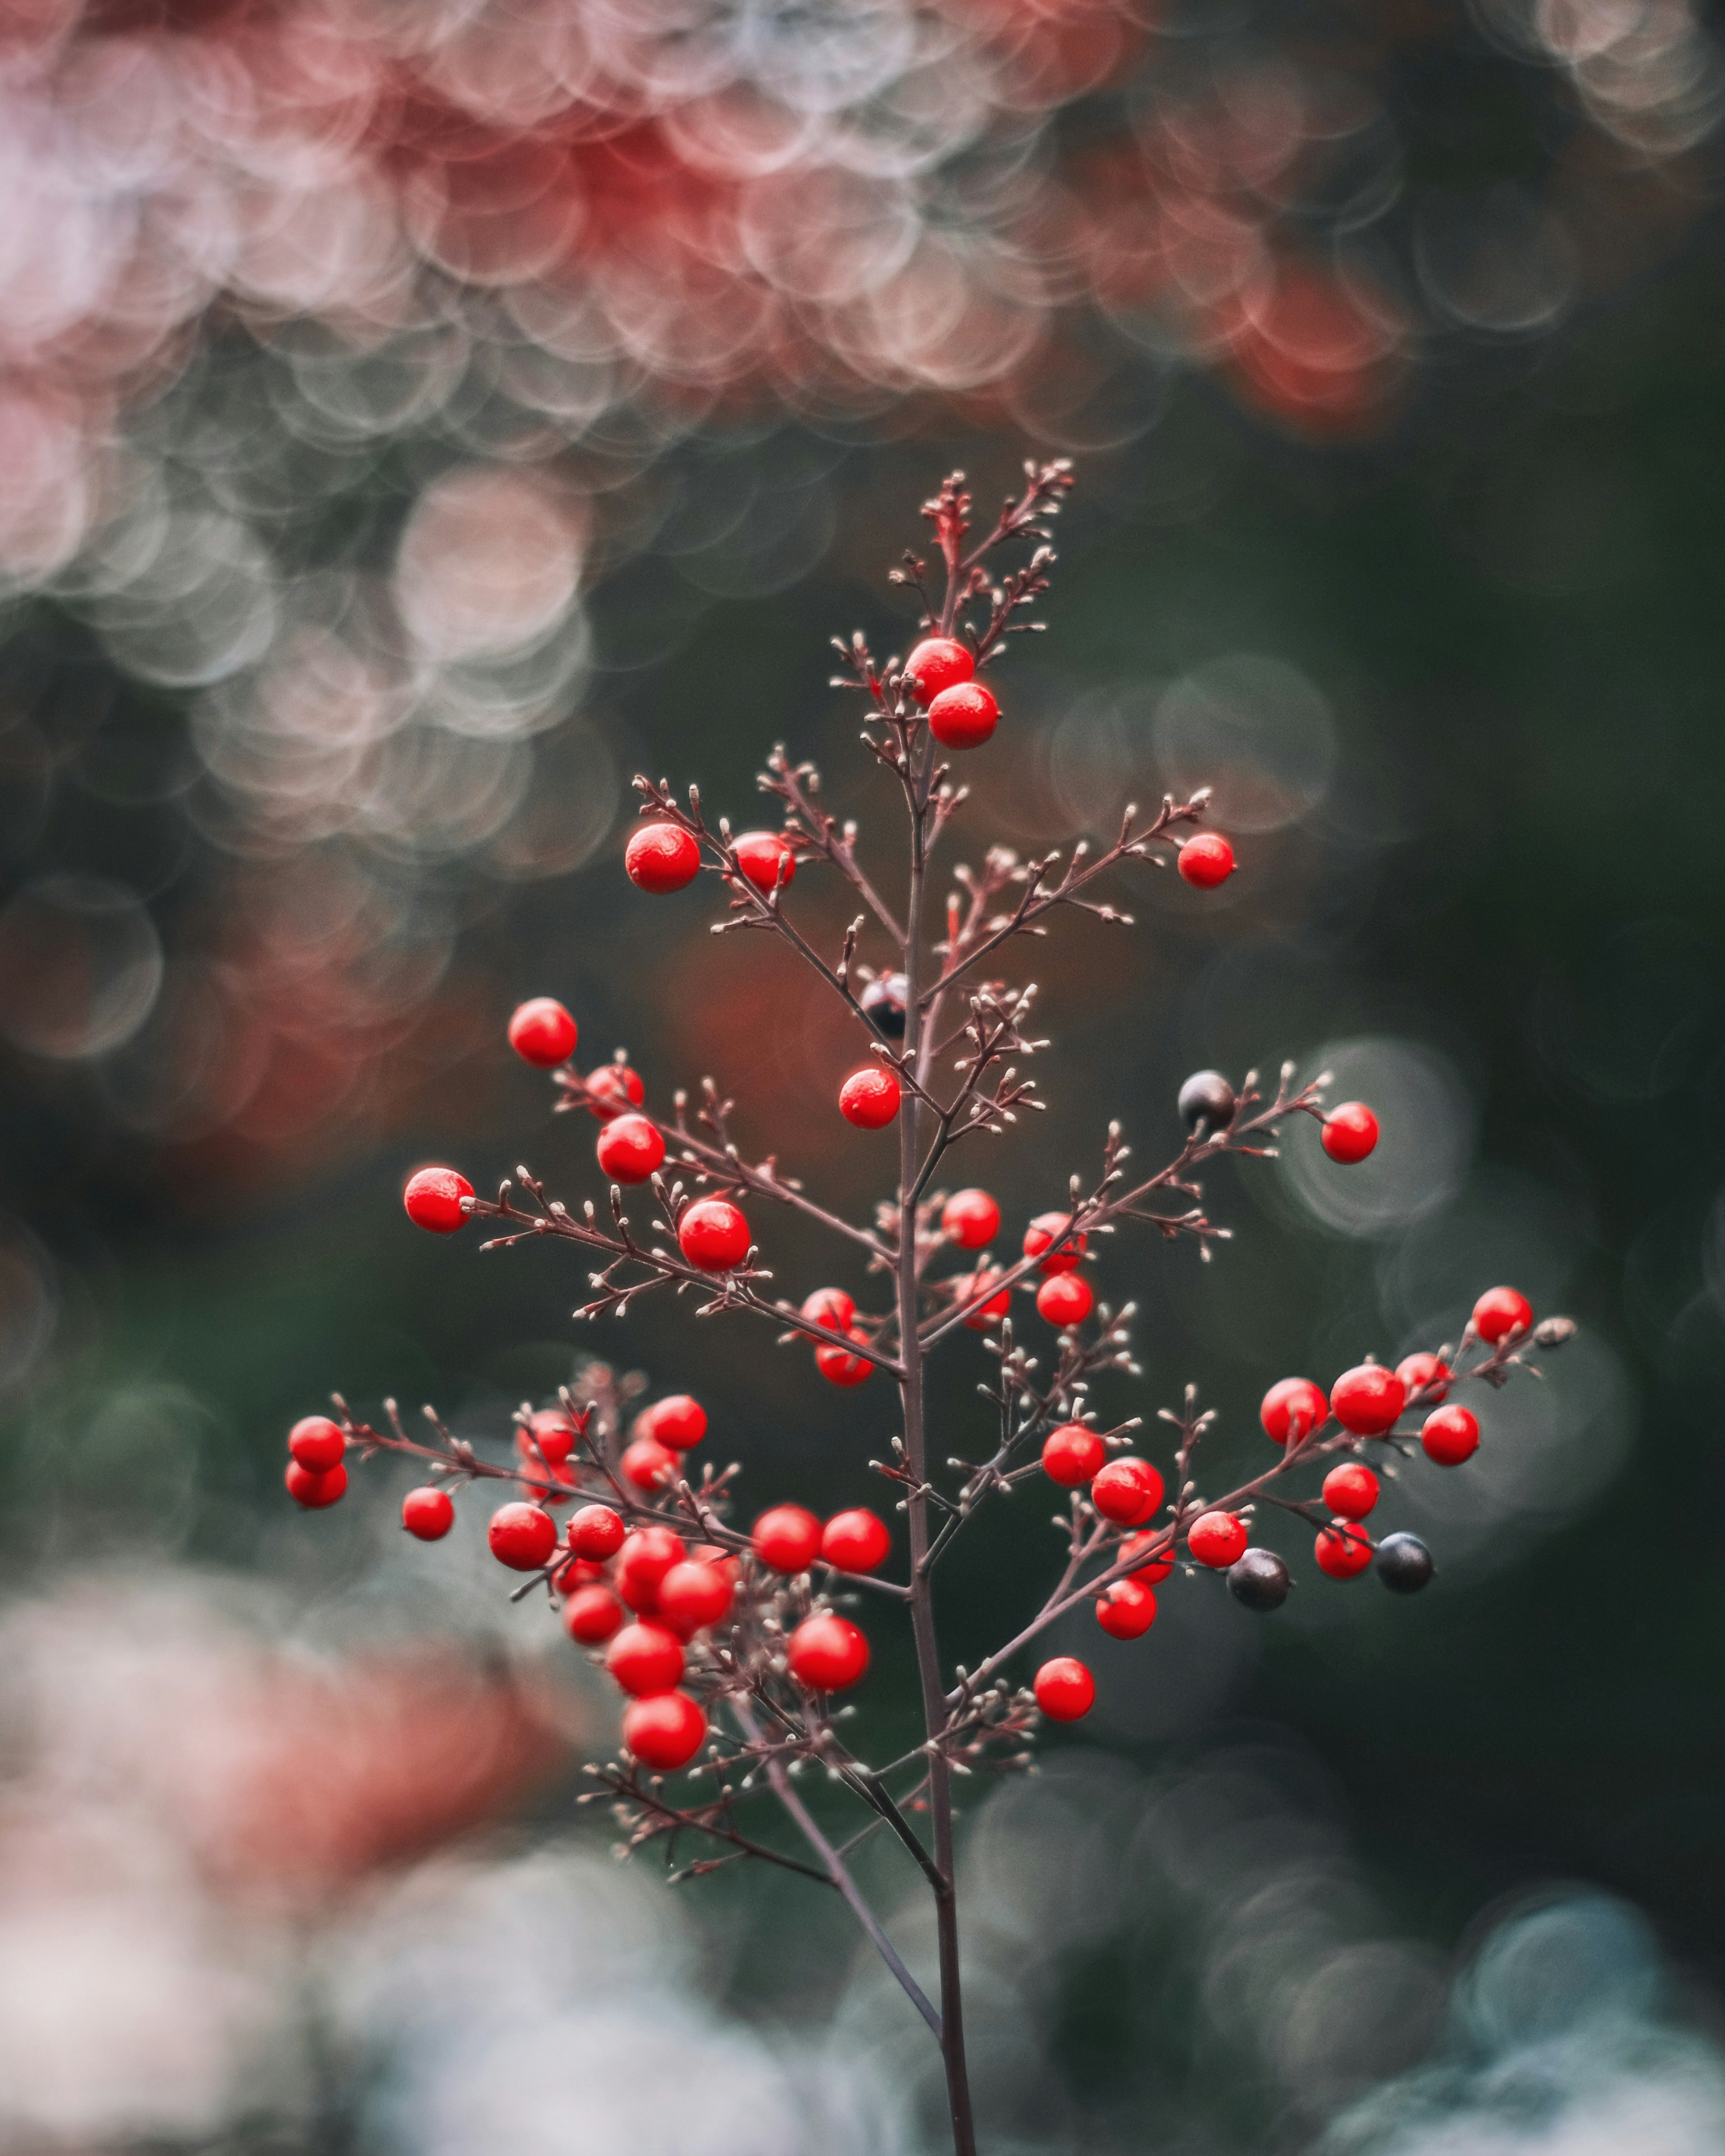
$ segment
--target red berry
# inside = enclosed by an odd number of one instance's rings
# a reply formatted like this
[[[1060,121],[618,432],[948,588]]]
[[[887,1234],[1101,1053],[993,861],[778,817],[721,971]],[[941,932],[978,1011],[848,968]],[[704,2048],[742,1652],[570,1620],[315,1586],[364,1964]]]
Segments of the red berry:
[[[624,1610],[608,1588],[598,1584],[582,1585],[571,1594],[563,1608],[562,1620],[568,1635],[582,1645],[596,1645],[615,1635],[624,1622]]]
[[[870,1375],[873,1366],[868,1358],[830,1344],[823,1343],[816,1347],[814,1358],[818,1372],[829,1382],[842,1387],[854,1387],[865,1382]]]
[[[685,1561],[671,1567],[660,1581],[657,1592],[657,1615],[684,1640],[721,1620],[731,1609],[734,1591],[732,1578],[719,1565],[701,1561]]]
[[[699,1749],[706,1734],[707,1721],[701,1707],[685,1692],[672,1691],[633,1702],[623,1715],[622,1740],[628,1750],[647,1768],[660,1772],[671,1772],[684,1766]]]
[[[1036,1217],[1025,1231],[1022,1248],[1025,1257],[1040,1257],[1039,1270],[1047,1276],[1070,1270],[1079,1265],[1087,1246],[1087,1237],[1081,1232],[1068,1234],[1070,1215],[1053,1211]],[[1060,1248],[1050,1250],[1050,1246],[1064,1235]]]
[[[633,1069],[614,1061],[589,1072],[585,1081],[590,1112],[603,1122],[641,1105],[644,1099],[644,1083]]]
[[[640,1620],[624,1627],[614,1637],[606,1656],[606,1669],[623,1690],[638,1698],[672,1691],[680,1681],[685,1663],[683,1647],[676,1635],[665,1625],[649,1620]]]
[[[604,1582],[605,1568],[603,1564],[579,1558],[570,1558],[557,1566],[552,1575],[552,1585],[557,1593],[566,1595],[572,1594],[579,1587]]]
[[[1233,850],[1227,839],[1217,832],[1199,832],[1182,846],[1177,860],[1179,875],[1192,886],[1204,891],[1216,888],[1224,882],[1236,866]]]
[[[578,1042],[578,1028],[575,1019],[563,1005],[552,998],[541,997],[524,1003],[516,1009],[509,1023],[508,1037],[511,1046],[521,1059],[535,1067],[547,1069],[560,1065],[568,1059]]]
[[[1069,1423],[1053,1430],[1045,1439],[1041,1450],[1041,1465],[1050,1478],[1063,1487],[1074,1488],[1090,1481],[1104,1463],[1107,1453],[1103,1441],[1095,1432],[1080,1423]]]
[[[1364,1364],[1347,1371],[1335,1381],[1331,1395],[1331,1410],[1345,1429],[1355,1435],[1383,1436],[1392,1428],[1405,1405],[1406,1388],[1397,1373],[1375,1364]]]
[[[788,1504],[771,1508],[757,1521],[752,1535],[754,1553],[765,1566],[787,1574],[797,1574],[807,1570],[820,1550],[823,1527],[815,1515],[799,1507]]]
[[[928,722],[934,737],[944,747],[955,751],[970,750],[986,743],[995,730],[1000,711],[993,693],[978,681],[960,681],[937,694],[927,705]]]
[[[473,1186],[458,1172],[444,1167],[429,1167],[418,1170],[408,1179],[403,1192],[403,1204],[410,1220],[421,1228],[437,1234],[453,1234],[465,1224],[461,1202],[474,1196]]]
[[[1173,1545],[1171,1540],[1164,1544],[1163,1554],[1134,1566],[1128,1576],[1151,1584],[1158,1584],[1170,1576],[1175,1568]],[[1128,1563],[1163,1540],[1162,1531],[1153,1531],[1131,1535],[1122,1546],[1121,1555]]]
[[[912,649],[904,668],[905,675],[916,680],[921,690],[921,700],[926,703],[949,688],[970,680],[974,673],[974,657],[968,647],[952,639],[937,636],[923,639]]]
[[[842,1289],[828,1287],[814,1291],[801,1305],[800,1313],[805,1319],[838,1332],[849,1333],[857,1312],[854,1299]]]
[[[1339,1580],[1352,1578],[1365,1570],[1372,1562],[1374,1549],[1366,1532],[1345,1520],[1338,1520],[1316,1537],[1314,1553],[1318,1567],[1328,1576]]]
[[[614,1183],[632,1184],[645,1182],[657,1171],[665,1158],[665,1140],[658,1127],[646,1116],[632,1111],[618,1115],[603,1127],[597,1142],[597,1158],[602,1171]]]
[[[654,1436],[636,1439],[624,1450],[619,1465],[624,1479],[644,1493],[668,1489],[681,1474],[681,1464],[678,1455],[658,1441]]]
[[[339,1426],[327,1416],[306,1416],[294,1425],[289,1435],[288,1445],[292,1460],[311,1473],[324,1473],[344,1462],[347,1440]]]
[[[323,1472],[311,1471],[291,1460],[285,1471],[285,1481],[287,1491],[298,1504],[308,1509],[320,1509],[337,1502],[347,1491],[348,1479],[347,1466],[339,1464]]]
[[[790,1636],[787,1658],[790,1673],[809,1690],[831,1693],[848,1689],[860,1681],[868,1668],[870,1653],[865,1635],[848,1620],[832,1613],[819,1613],[804,1620]]]
[[[403,1528],[416,1538],[428,1542],[439,1540],[449,1533],[455,1519],[454,1507],[447,1491],[427,1485],[408,1491],[403,1500],[402,1516]]]
[[[796,858],[784,838],[773,832],[760,831],[744,834],[733,842],[739,868],[747,880],[764,893],[770,893],[777,887],[788,887],[796,874]]]
[[[1454,1373],[1437,1356],[1422,1351],[1409,1355],[1397,1365],[1396,1373],[1404,1383],[1409,1404],[1435,1404],[1446,1399]]]
[[[902,1086],[896,1072],[886,1066],[872,1065],[858,1070],[847,1078],[839,1090],[839,1104],[842,1116],[855,1127],[871,1130],[884,1128],[896,1119],[900,1111]]]
[[[531,1416],[528,1429],[539,1456],[552,1465],[559,1465],[567,1460],[574,1449],[578,1432],[566,1411],[560,1408],[536,1411]]]
[[[1473,1308],[1472,1321],[1474,1329],[1483,1341],[1492,1344],[1527,1329],[1532,1319],[1532,1307],[1526,1297],[1512,1287],[1499,1286],[1481,1294]]]
[[[504,1504],[492,1515],[487,1532],[490,1553],[504,1565],[520,1571],[535,1571],[547,1565],[557,1543],[557,1528],[549,1514],[539,1507],[522,1501]]]
[[[1068,1327],[1081,1322],[1091,1312],[1094,1301],[1093,1292],[1086,1281],[1078,1273],[1059,1273],[1043,1281],[1036,1295],[1036,1308],[1047,1322],[1060,1327]]]
[[[656,1608],[657,1592],[664,1577],[686,1553],[682,1538],[669,1529],[650,1526],[629,1535],[617,1561],[615,1587],[623,1601],[639,1614],[649,1614]]]
[[[997,1293],[989,1292],[1003,1276],[998,1270],[989,1269],[960,1278],[957,1283],[958,1305],[963,1306],[978,1296],[987,1298],[968,1311],[963,1321],[968,1329],[984,1331],[1004,1317],[1010,1308],[1011,1289],[1004,1287]]]
[[[1094,1702],[1096,1689],[1094,1678],[1086,1666],[1075,1657],[1060,1656],[1044,1664],[1037,1672],[1032,1686],[1040,1709],[1049,1719],[1062,1722],[1076,1720],[1088,1712]]]
[[[961,1248],[974,1250],[988,1247],[999,1229],[1000,1217],[999,1205],[988,1193],[977,1187],[957,1191],[947,1201],[941,1216],[942,1228],[948,1240]]]
[[[721,1272],[734,1269],[747,1258],[752,1240],[747,1222],[741,1211],[726,1199],[711,1198],[696,1201],[685,1208],[678,1224],[678,1240],[684,1258],[691,1265],[705,1271]]]
[[[886,1559],[891,1550],[891,1537],[884,1522],[868,1508],[858,1507],[837,1513],[826,1522],[822,1535],[819,1554],[824,1562],[839,1570],[859,1574],[872,1573]]]
[[[1249,1537],[1245,1524],[1236,1516],[1226,1511],[1217,1510],[1205,1512],[1192,1523],[1187,1536],[1189,1552],[1194,1560],[1211,1568],[1226,1569],[1237,1561],[1247,1546]]]
[[[581,1558],[599,1563],[612,1557],[624,1543],[626,1531],[620,1515],[605,1505],[588,1504],[578,1510],[569,1521],[567,1535],[569,1548]]]
[[[1286,1444],[1291,1436],[1307,1437],[1328,1420],[1329,1403],[1322,1389],[1308,1379],[1291,1377],[1277,1382],[1266,1393],[1260,1405],[1260,1422],[1267,1435],[1277,1444]]]
[[[665,895],[684,889],[698,874],[701,865],[700,847],[693,834],[669,822],[649,822],[637,828],[628,840],[624,860],[626,873],[637,887],[655,895]]]
[[[1373,1111],[1363,1103],[1353,1102],[1339,1105],[1325,1117],[1322,1131],[1322,1143],[1327,1154],[1339,1164],[1355,1164],[1367,1158],[1377,1146],[1379,1132],[1378,1121]]]
[[[704,1408],[691,1395],[670,1395],[658,1403],[654,1413],[651,1435],[659,1443],[676,1452],[685,1452],[699,1445],[706,1434],[707,1419]]]
[[[1380,1495],[1378,1480],[1372,1470],[1358,1461],[1344,1461],[1334,1466],[1326,1476],[1322,1486],[1322,1500],[1332,1513],[1351,1521],[1364,1519],[1373,1510]]]
[[[1153,1515],[1163,1502],[1164,1489],[1163,1476],[1153,1464],[1132,1455],[1111,1460],[1097,1472],[1091,1486],[1090,1498],[1099,1514],[1117,1524],[1139,1527]]]
[[[1138,1578],[1129,1576],[1114,1583],[1096,1603],[1096,1615],[1103,1630],[1117,1639],[1132,1639],[1141,1636],[1153,1624],[1157,1613],[1157,1599],[1152,1589]]]
[[[1467,1408],[1453,1403],[1439,1408],[1428,1416],[1421,1429],[1421,1444],[1428,1456],[1441,1466],[1460,1466],[1472,1455],[1479,1443],[1479,1426],[1476,1418]]]

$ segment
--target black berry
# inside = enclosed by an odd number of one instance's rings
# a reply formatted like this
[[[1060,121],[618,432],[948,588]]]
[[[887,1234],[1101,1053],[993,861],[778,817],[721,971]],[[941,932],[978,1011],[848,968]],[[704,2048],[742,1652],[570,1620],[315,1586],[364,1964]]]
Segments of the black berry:
[[[1275,1610],[1286,1599],[1291,1582],[1284,1560],[1268,1549],[1253,1546],[1227,1572],[1228,1584],[1235,1599],[1248,1609],[1261,1614]]]
[[[1375,1566],[1383,1584],[1397,1594],[1411,1594],[1425,1588],[1432,1578],[1435,1568],[1430,1551],[1419,1537],[1403,1531],[1385,1537],[1378,1545]]]
[[[1209,1137],[1226,1128],[1232,1118],[1237,1100],[1232,1086],[1220,1073],[1214,1070],[1203,1070],[1189,1075],[1180,1089],[1177,1102],[1183,1127],[1194,1136]]]
[[[894,1039],[902,1039],[906,1034],[907,1019],[906,1004],[907,981],[902,973],[881,976],[864,987],[859,998],[860,1005],[881,1034]]]

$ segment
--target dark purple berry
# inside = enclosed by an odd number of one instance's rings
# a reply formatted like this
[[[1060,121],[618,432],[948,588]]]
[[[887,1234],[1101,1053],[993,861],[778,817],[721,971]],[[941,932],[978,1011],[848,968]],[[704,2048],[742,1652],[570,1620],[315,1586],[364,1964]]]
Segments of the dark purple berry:
[[[1189,1076],[1179,1090],[1178,1107],[1183,1127],[1194,1137],[1209,1137],[1225,1129],[1232,1119],[1236,1103],[1235,1091],[1224,1075],[1214,1070],[1202,1070]]]
[[[1275,1610],[1286,1599],[1291,1582],[1284,1560],[1268,1549],[1253,1546],[1227,1572],[1228,1584],[1235,1599],[1245,1608],[1260,1614]]]
[[[1429,1548],[1414,1534],[1399,1532],[1384,1537],[1377,1548],[1376,1569],[1384,1585],[1398,1594],[1416,1594],[1428,1584],[1434,1574],[1434,1563]]]
[[[907,1022],[907,981],[902,973],[882,976],[865,985],[858,999],[862,1009],[882,1035],[898,1040],[905,1036]]]

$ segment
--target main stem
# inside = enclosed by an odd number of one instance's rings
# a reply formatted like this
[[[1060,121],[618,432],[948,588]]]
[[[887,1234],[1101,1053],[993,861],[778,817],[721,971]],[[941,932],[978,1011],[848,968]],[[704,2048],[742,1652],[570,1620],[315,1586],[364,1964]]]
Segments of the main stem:
[[[930,1539],[926,1496],[927,1451],[916,1257],[915,1186],[919,1158],[918,1105],[913,1096],[899,1119],[901,1143],[897,1287],[906,1464],[909,1476],[910,1603],[927,1735],[932,1744],[947,1718],[927,1558]],[[942,2051],[955,2156],[975,2156],[976,2141],[964,2048],[949,1763],[942,1753],[932,1748],[928,1754],[929,1803],[934,1842]],[[919,773],[911,802],[912,851],[904,951],[906,1019],[906,1050],[914,1069],[921,1027],[919,1009],[922,917],[926,876],[927,779]]]

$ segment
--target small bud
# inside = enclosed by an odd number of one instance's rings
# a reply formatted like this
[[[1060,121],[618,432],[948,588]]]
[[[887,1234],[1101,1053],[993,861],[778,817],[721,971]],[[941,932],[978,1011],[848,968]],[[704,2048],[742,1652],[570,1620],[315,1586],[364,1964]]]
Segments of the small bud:
[[[1575,1321],[1566,1317],[1556,1316],[1542,1320],[1534,1329],[1532,1338],[1538,1347],[1547,1349],[1555,1349],[1561,1347],[1574,1337],[1578,1328]]]

